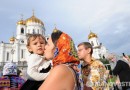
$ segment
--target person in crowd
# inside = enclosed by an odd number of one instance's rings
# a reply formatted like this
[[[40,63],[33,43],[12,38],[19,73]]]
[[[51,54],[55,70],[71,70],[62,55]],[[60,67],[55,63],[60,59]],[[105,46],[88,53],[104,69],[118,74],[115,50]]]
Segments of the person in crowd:
[[[43,82],[48,75],[51,68],[51,63],[50,61],[46,61],[44,57],[44,52],[46,41],[44,37],[42,35],[38,34],[34,34],[30,35],[27,41],[27,48],[30,53],[30,55],[28,59],[27,60],[28,68],[27,66],[27,71],[28,79],[22,87],[21,90],[37,90],[39,87]]]
[[[2,75],[2,70],[0,68],[0,78]]]
[[[19,90],[22,86],[25,81],[25,80],[18,76],[17,73],[17,65],[12,62],[8,62],[4,65],[3,70],[3,75],[4,76],[0,77],[0,90]]]
[[[105,86],[107,75],[105,75],[106,71],[106,69],[102,62],[93,58],[92,56],[93,50],[92,45],[88,42],[81,42],[78,46],[78,56],[80,60],[83,60],[82,70],[84,85],[84,90],[105,90],[106,87]]]
[[[51,59],[53,63],[53,68],[50,72],[50,73],[44,82],[39,89],[40,90],[82,90],[80,86],[79,80],[80,82],[79,75],[78,76],[77,71],[73,69],[73,66],[77,66],[79,63],[79,62],[75,46],[73,41],[71,37],[67,34],[57,29],[54,29],[51,35],[51,37],[49,37],[47,45],[45,47],[45,55],[46,59],[50,60]]]
[[[124,55],[123,58],[124,60],[128,61],[130,67],[130,57],[128,55]]]
[[[126,60],[121,59],[117,60],[115,60],[116,56],[117,55],[114,55],[110,53],[110,54],[107,55],[106,58],[111,61],[117,61],[116,64],[116,65],[112,71],[111,69],[109,73],[112,75],[112,74],[120,76],[119,77],[120,81],[120,85],[122,88],[122,90],[130,90],[130,83],[129,85],[130,81],[130,76],[129,78],[130,74],[130,69],[129,62]]]

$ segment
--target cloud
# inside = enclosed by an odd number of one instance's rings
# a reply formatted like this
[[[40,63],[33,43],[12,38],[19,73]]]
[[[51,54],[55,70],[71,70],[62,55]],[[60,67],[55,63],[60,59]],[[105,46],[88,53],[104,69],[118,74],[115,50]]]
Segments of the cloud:
[[[105,45],[108,49],[109,50],[113,52],[113,51],[120,54],[122,51],[126,52],[130,55],[130,51],[128,50],[127,49],[129,45],[130,40],[128,39],[130,35],[129,30],[130,26],[130,9],[129,11],[130,5],[130,1],[128,0],[45,0],[41,1],[29,0],[24,0],[20,1],[16,0],[11,1],[3,0],[5,1],[1,1],[0,6],[1,6],[0,11],[1,15],[0,19],[2,23],[0,26],[1,27],[0,34],[0,41],[2,40],[8,42],[9,38],[12,36],[12,32],[16,32],[16,22],[21,19],[20,18],[20,14],[24,14],[24,19],[31,17],[32,13],[32,9],[35,9],[35,15],[44,22],[46,30],[46,34],[50,34],[54,28],[54,24],[56,24],[57,28],[71,35],[75,42],[77,44],[83,41],[88,41],[88,34],[90,33],[90,29],[99,36],[99,41]],[[6,37],[3,35],[7,34],[7,36]]]

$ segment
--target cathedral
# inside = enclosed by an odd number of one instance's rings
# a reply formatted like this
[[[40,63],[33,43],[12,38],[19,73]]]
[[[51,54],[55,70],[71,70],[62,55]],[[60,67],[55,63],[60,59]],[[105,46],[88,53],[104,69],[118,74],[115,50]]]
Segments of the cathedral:
[[[93,52],[92,56],[97,59],[104,59],[106,54],[108,53],[108,51],[105,46],[101,45],[103,44],[99,42],[98,37],[96,34],[90,31],[90,35],[89,33],[88,38],[89,44],[90,42],[93,47]]]
[[[14,36],[10,38],[10,42],[8,43],[4,43],[6,42],[1,41],[0,46],[0,63],[2,62],[6,62],[10,61],[18,63],[18,62],[22,62],[26,61],[27,57],[28,55],[29,57],[29,53],[26,47],[27,39],[29,34],[43,34],[41,35],[45,36],[45,30],[44,23],[34,15],[34,12],[33,15],[29,18],[25,20],[24,21],[22,17],[21,20],[17,22],[16,29],[16,37],[14,37]],[[90,33],[88,36],[88,40],[92,45],[94,50],[93,51],[93,57],[95,57],[97,59],[103,58],[103,57],[107,51],[107,50],[100,42],[99,44],[98,37],[95,33],[91,32]]]
[[[33,15],[29,18],[25,20],[24,21],[22,17],[21,20],[18,21],[16,27],[16,37],[14,37],[14,36],[10,38],[10,42],[8,43],[4,43],[6,42],[1,41],[0,46],[0,62],[6,62],[10,61],[18,63],[19,61],[23,62],[21,61],[26,61],[27,56],[29,56],[29,53],[26,47],[28,35],[31,34],[43,34],[41,35],[45,36],[45,30],[44,23],[34,15],[34,12]]]

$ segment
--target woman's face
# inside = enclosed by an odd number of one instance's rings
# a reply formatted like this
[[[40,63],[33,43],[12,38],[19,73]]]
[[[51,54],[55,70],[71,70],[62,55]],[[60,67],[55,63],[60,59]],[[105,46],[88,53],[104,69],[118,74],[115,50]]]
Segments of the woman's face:
[[[44,54],[47,60],[53,59],[54,57],[55,46],[52,41],[51,37],[50,36],[45,47],[45,53]]]

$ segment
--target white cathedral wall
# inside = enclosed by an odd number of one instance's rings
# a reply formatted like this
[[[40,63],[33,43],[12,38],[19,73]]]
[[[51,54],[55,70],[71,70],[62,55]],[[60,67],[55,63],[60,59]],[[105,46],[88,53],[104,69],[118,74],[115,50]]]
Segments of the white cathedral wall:
[[[92,41],[94,46],[92,47],[96,47],[100,45],[98,39],[96,38],[93,38],[89,39],[89,41],[92,45]]]
[[[0,44],[0,62],[6,62],[11,61],[15,62],[22,61],[26,61],[28,57],[30,54],[27,49],[26,46],[26,44],[15,44],[17,43],[13,44],[7,43],[9,44],[4,44],[4,47],[2,47],[2,44]],[[7,53],[9,53],[9,55],[8,58],[9,58],[7,61]],[[11,51],[13,48],[14,52],[12,55]],[[22,54],[22,49],[23,51],[23,57]],[[3,50],[1,49],[3,48]]]
[[[92,56],[96,59],[100,59],[100,50],[98,49],[93,49],[93,53]]]
[[[22,35],[26,35],[26,26],[24,25],[17,25],[17,28],[16,35],[21,35],[21,27],[22,28],[24,29],[24,34],[22,34]]]
[[[1,49],[1,54],[0,55],[1,59],[0,57],[0,62],[4,62],[11,61],[12,57],[11,50],[12,50],[12,46],[13,44],[8,43],[4,43],[3,46],[0,47]],[[8,54],[8,59],[7,56],[7,52]]]
[[[27,25],[26,29],[27,33],[31,34],[35,33],[44,35],[45,29],[43,25],[36,23],[31,23],[27,24]]]
[[[102,57],[106,55],[108,52],[108,51],[105,46],[102,45],[101,48],[101,53]]]
[[[27,52],[26,44],[22,44],[19,43],[15,44],[15,51],[14,58],[14,62],[22,61],[26,61],[27,55],[28,55]]]

